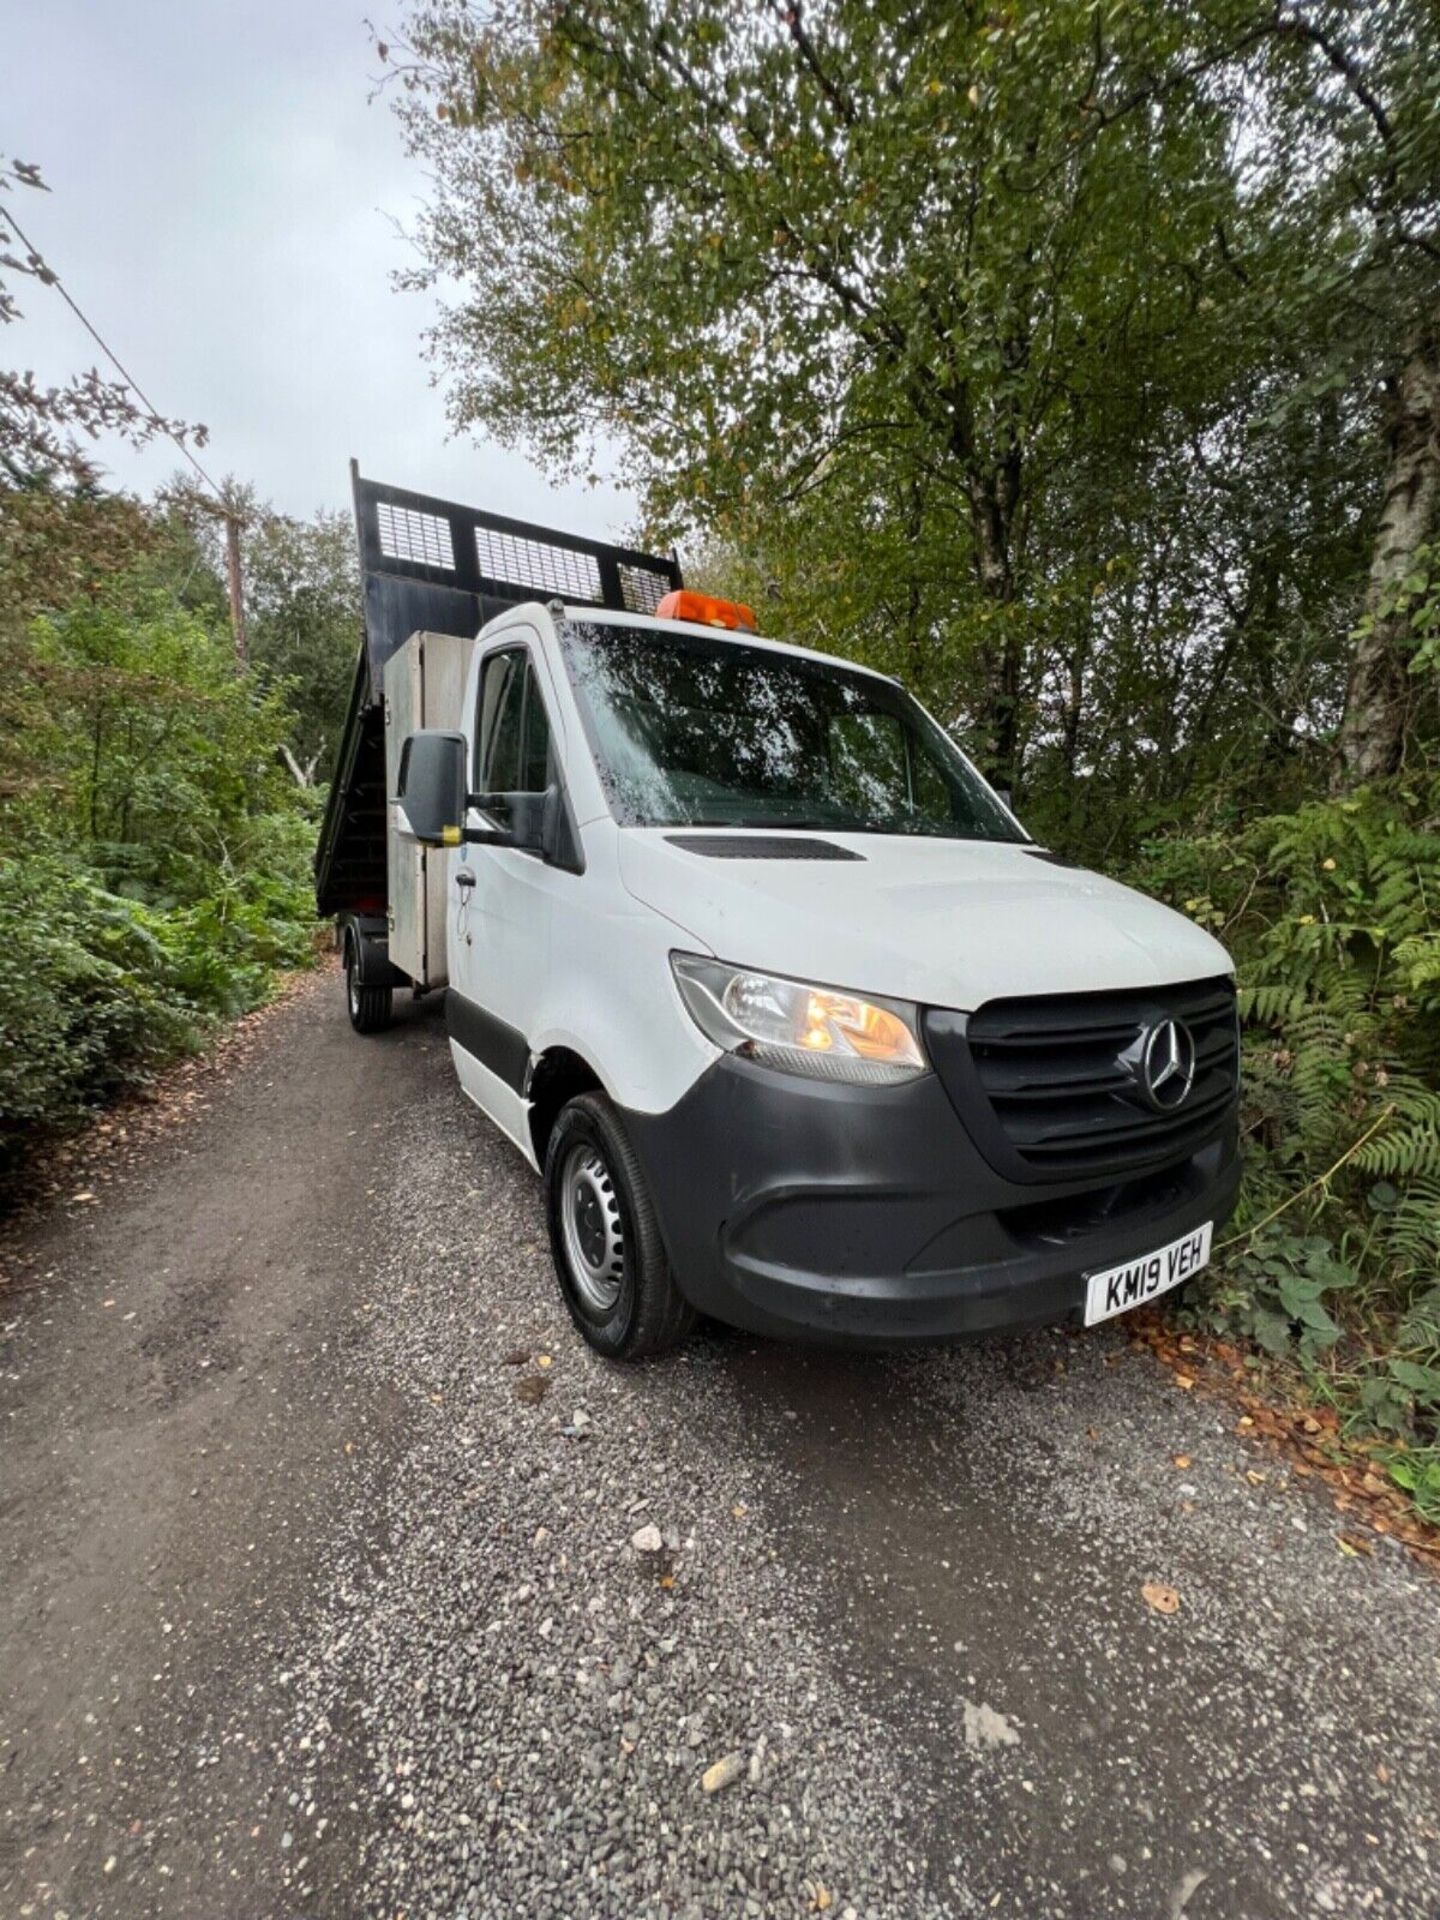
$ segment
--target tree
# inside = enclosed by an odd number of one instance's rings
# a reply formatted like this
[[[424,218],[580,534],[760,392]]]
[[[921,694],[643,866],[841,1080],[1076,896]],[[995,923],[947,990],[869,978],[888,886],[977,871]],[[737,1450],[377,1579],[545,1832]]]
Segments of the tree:
[[[256,665],[291,682],[289,703],[295,717],[290,770],[303,785],[330,777],[362,630],[354,528],[348,513],[319,511],[307,522],[266,511],[255,516],[242,542],[252,658]]]
[[[889,651],[895,619],[909,634],[906,671],[973,720],[986,770],[1010,784],[1028,756],[1082,771],[1097,704],[1135,686],[1162,630],[1167,704],[1128,752],[1177,781],[1219,710],[1265,687],[1268,641],[1294,654],[1265,698],[1263,733],[1293,749],[1340,722],[1343,766],[1370,710],[1367,644],[1391,693],[1405,678],[1383,618],[1354,651],[1348,703],[1333,622],[1355,623],[1326,559],[1323,611],[1265,532],[1276,498],[1349,517],[1358,485],[1375,483],[1380,383],[1411,365],[1433,302],[1436,22],[1423,0],[1379,8],[1248,0],[1096,7],[1078,0],[993,9],[835,0],[736,9],[659,0],[509,0],[490,10],[436,0],[415,7],[405,49],[384,49],[400,81],[408,133],[436,183],[420,236],[429,279],[462,286],[434,337],[457,423],[528,441],[554,464],[581,464],[595,439],[618,440],[656,532],[688,529],[747,557],[828,525],[841,539],[809,554],[888,624],[860,649]],[[1320,699],[1299,691],[1306,657],[1321,666]],[[1236,502],[1259,515],[1249,549]]]
[[[467,288],[436,337],[457,421],[532,440],[553,461],[571,461],[587,435],[618,434],[654,523],[742,524],[824,489],[872,496],[874,521],[902,502],[971,582],[969,632],[925,634],[920,649],[954,652],[989,771],[1012,785],[1024,736],[1036,529],[1071,465],[1111,425],[1117,366],[1147,383],[1127,458],[1135,461],[1162,422],[1167,387],[1224,388],[1228,359],[1220,349],[1236,284],[1225,262],[1225,228],[1241,220],[1224,116],[1210,103],[1178,9],[1097,12],[1079,0],[999,13],[842,0],[811,10],[776,3],[741,17],[725,3],[546,6],[515,0],[482,17],[460,3],[421,7],[402,57],[411,140],[433,167],[437,193],[421,234],[433,276],[457,276]]]
[[[1434,108],[1440,73],[1440,17],[1426,0],[1370,8],[1325,1],[1280,13],[1268,88],[1275,144],[1269,171],[1291,183],[1286,215],[1314,232],[1318,242],[1309,293],[1331,316],[1332,347],[1316,366],[1320,379],[1368,378],[1380,391],[1386,470],[1361,619],[1355,637],[1333,783],[1340,791],[1396,772],[1403,758],[1410,707],[1407,655],[1412,644],[1405,583],[1425,567],[1440,528],[1440,119]]]
[[[1418,579],[1433,572],[1433,545],[1440,532],[1440,323],[1416,333],[1386,391],[1388,470],[1361,620],[1355,636],[1334,784],[1339,792],[1396,773],[1403,758],[1411,696],[1407,659],[1412,643],[1411,609]]]
[[[306,522],[277,512],[248,485],[228,476],[222,487],[228,511],[240,528],[240,558],[249,663],[271,679],[285,681],[295,724],[283,753],[293,777],[303,787],[328,777],[341,728],[362,627],[358,571],[353,527],[348,513],[321,510]],[[226,571],[225,533],[210,501],[181,474],[164,490],[163,501],[205,560],[207,578],[217,586]]]
[[[13,961],[14,982],[0,1066],[0,1179],[33,1148],[42,1129],[65,1124],[195,1042],[214,1018],[236,1014],[266,996],[275,966],[302,964],[313,948],[314,809],[285,773],[278,754],[291,721],[281,693],[235,671],[222,610],[205,617],[179,603],[163,570],[182,545],[164,528],[135,573],[87,587],[70,607],[0,636],[0,937]]]
[[[0,627],[18,627],[36,615],[65,608],[83,594],[97,591],[105,580],[130,567],[154,544],[157,529],[138,501],[88,483],[67,487],[37,478],[13,489],[0,488]]]

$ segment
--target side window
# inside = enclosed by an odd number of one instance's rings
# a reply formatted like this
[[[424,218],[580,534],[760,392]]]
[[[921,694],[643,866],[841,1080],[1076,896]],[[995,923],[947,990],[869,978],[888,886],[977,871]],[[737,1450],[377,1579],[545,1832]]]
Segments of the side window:
[[[517,791],[527,662],[523,651],[498,652],[485,660],[480,684],[476,760],[476,789],[482,792]]]
[[[500,652],[485,659],[480,683],[476,757],[476,790],[483,793],[544,792],[553,778],[550,726],[528,651],[518,648]],[[492,817],[500,817],[501,809],[494,809]]]
[[[520,746],[520,767],[516,790],[528,792],[544,792],[551,782],[552,775],[550,726],[532,663],[527,659],[525,675],[525,693],[524,714]]]

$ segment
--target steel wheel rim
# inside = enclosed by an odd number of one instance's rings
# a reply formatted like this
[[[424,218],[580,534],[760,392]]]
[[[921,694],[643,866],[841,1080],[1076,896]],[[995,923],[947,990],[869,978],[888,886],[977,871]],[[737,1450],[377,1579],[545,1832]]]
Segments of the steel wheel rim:
[[[560,1217],[567,1264],[581,1302],[595,1314],[609,1316],[619,1302],[624,1278],[625,1247],[619,1201],[610,1171],[599,1151],[587,1143],[578,1143],[567,1153],[560,1179]]]
[[[360,1005],[360,985],[358,977],[358,971],[353,962],[347,967],[347,988],[351,1013],[358,1016]]]

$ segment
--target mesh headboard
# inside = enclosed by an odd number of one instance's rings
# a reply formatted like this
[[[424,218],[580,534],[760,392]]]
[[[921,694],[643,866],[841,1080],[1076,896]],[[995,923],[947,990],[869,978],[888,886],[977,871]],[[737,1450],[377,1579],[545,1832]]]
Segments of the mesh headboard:
[[[470,636],[503,608],[530,600],[552,599],[644,614],[653,613],[663,595],[683,584],[677,559],[618,547],[364,479],[353,461],[351,465],[372,699],[379,697],[384,663],[413,631],[438,631]]]

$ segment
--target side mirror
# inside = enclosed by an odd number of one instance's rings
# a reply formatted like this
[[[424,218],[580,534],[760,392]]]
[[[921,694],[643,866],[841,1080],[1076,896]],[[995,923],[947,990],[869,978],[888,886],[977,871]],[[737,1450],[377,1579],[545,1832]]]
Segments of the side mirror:
[[[415,838],[424,845],[459,845],[463,833],[466,814],[466,744],[463,733],[424,729],[409,736],[402,745],[396,795]]]
[[[409,736],[402,745],[395,798],[415,839],[425,846],[489,845],[539,853],[547,860],[581,872],[558,785],[539,793],[529,792],[475,794],[467,791],[467,746],[462,733],[423,729]],[[497,817],[504,825],[472,827],[465,823],[471,808]]]

